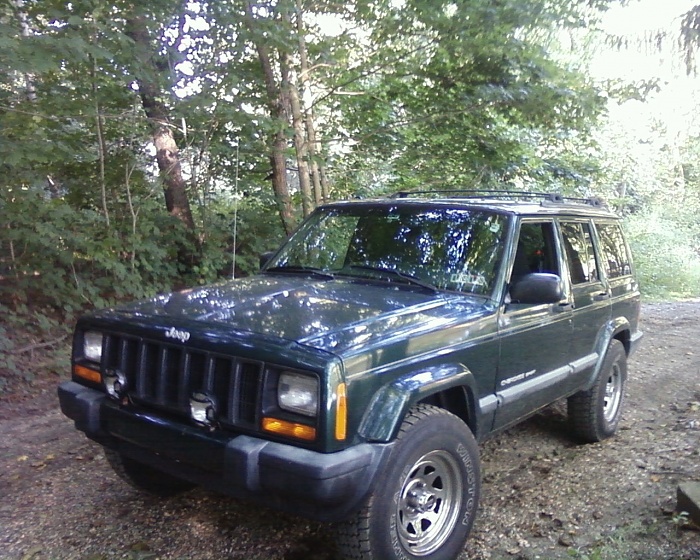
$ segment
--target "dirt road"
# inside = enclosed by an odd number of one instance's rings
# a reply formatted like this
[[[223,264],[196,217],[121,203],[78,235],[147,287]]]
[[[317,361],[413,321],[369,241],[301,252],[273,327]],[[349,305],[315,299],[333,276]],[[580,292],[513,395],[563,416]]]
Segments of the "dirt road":
[[[700,532],[682,528],[683,520],[672,513],[678,481],[700,480],[700,301],[691,302],[644,305],[643,329],[647,332],[641,349],[631,360],[627,403],[620,433],[611,440],[596,445],[578,445],[568,437],[566,422],[560,407],[551,407],[537,417],[486,442],[482,447],[483,498],[475,529],[461,558],[475,560],[579,559],[584,560],[700,560]],[[144,559],[333,560],[330,528],[197,490],[166,501],[143,495],[122,483],[110,470],[98,446],[86,440],[58,410],[54,387],[58,379],[42,381],[28,393],[4,395],[0,402],[0,558],[16,560],[75,559],[83,560]]]

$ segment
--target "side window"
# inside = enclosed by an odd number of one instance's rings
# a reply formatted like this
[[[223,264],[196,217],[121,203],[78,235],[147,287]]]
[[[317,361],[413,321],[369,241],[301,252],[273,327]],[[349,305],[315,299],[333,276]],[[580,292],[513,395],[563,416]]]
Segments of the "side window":
[[[596,259],[592,241],[591,228],[589,223],[579,222],[564,222],[561,226],[564,247],[571,278],[572,284],[580,284],[597,280],[598,274]]]
[[[597,228],[601,244],[601,257],[604,269],[609,278],[616,278],[622,276],[631,274],[631,266],[630,259],[620,226],[618,223],[595,223]]]
[[[511,276],[513,280],[530,273],[542,272],[560,274],[559,269],[555,241],[553,222],[532,222],[526,221],[521,224],[520,229],[518,243]]]

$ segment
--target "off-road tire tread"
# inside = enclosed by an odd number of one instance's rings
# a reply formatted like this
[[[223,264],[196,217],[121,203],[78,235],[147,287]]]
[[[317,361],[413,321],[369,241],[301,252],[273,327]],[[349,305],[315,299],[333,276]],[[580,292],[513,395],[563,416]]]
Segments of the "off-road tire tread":
[[[375,499],[375,495],[371,495],[366,504],[355,517],[336,525],[336,538],[341,560],[385,560],[380,558],[372,551],[368,537],[371,519],[370,512],[372,503]],[[404,419],[396,437],[397,442],[403,440],[410,429],[416,424],[430,417],[449,416],[455,416],[447,410],[432,405],[418,404],[410,410]]]
[[[612,433],[606,433],[600,428],[598,420],[599,408],[598,400],[601,383],[606,385],[610,366],[609,360],[614,360],[617,353],[626,358],[626,353],[623,345],[618,339],[613,339],[608,347],[604,361],[595,384],[588,390],[579,392],[569,397],[567,404],[567,413],[574,433],[578,438],[587,443],[595,443],[611,437]],[[621,414],[625,398],[624,389],[618,409],[618,415]]]

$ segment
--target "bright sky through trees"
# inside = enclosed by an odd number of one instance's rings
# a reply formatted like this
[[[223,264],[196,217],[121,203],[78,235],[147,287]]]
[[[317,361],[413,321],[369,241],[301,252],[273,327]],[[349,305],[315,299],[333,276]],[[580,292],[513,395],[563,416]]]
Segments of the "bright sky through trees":
[[[617,79],[635,83],[645,80],[658,80],[659,90],[653,93],[643,102],[630,100],[620,106],[610,103],[611,119],[622,123],[629,129],[635,129],[640,134],[655,122],[663,122],[672,136],[685,137],[698,127],[695,115],[700,97],[700,79],[694,75],[688,75],[678,41],[682,18],[697,2],[693,0],[634,0],[626,6],[614,6],[603,18],[602,29],[613,36],[622,38],[627,44],[627,49],[609,45],[602,45],[592,63],[591,70],[596,78],[602,80],[612,80]],[[660,36],[665,37],[660,43],[656,40]]]
[[[678,49],[678,39],[682,16],[696,4],[695,0],[634,0],[626,6],[616,5],[603,16],[602,26],[604,31],[614,36],[623,38],[630,47],[625,50],[602,48],[594,68],[595,73],[601,77],[637,80],[656,77],[663,79],[669,79],[685,73],[685,67]],[[661,50],[657,48],[656,38],[659,33],[664,34],[665,38]]]

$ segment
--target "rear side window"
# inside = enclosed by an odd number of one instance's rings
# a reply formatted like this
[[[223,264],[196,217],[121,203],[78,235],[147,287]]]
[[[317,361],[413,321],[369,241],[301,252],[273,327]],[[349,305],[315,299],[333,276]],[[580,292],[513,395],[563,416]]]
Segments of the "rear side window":
[[[596,226],[601,244],[601,257],[603,261],[603,266],[606,273],[609,278],[615,278],[631,274],[631,262],[627,248],[625,243],[620,225],[616,223],[596,223]]]
[[[590,223],[580,222],[564,222],[561,226],[564,246],[572,283],[575,284],[581,284],[598,280],[598,269],[592,239]]]

